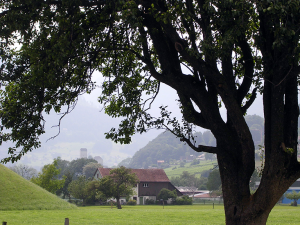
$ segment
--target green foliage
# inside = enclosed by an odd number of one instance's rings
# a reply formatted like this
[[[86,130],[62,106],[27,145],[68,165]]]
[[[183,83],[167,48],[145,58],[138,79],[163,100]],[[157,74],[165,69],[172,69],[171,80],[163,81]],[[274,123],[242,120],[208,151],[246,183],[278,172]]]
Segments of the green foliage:
[[[300,192],[297,193],[296,191],[291,191],[293,192],[287,193],[286,192],[285,197],[289,199],[294,200],[293,205],[293,206],[297,206],[297,202],[299,198],[300,200]]]
[[[131,200],[133,199],[130,200],[125,204],[130,205],[136,205],[137,203],[137,201],[135,200]]]
[[[78,175],[79,176],[83,175],[83,169],[87,164],[92,163],[97,163],[97,161],[93,159],[82,158],[78,158],[80,159],[73,160],[69,163],[68,168],[68,169],[73,175],[73,179],[76,179]],[[94,165],[96,164],[92,164]]]
[[[211,191],[219,190],[221,185],[221,182],[220,173],[218,169],[215,169],[211,171],[208,177],[208,180],[206,185],[208,190]]]
[[[146,199],[145,201],[145,205],[155,205],[156,203],[156,201],[152,199]]]
[[[69,192],[74,198],[81,199],[83,200],[83,204],[87,203],[86,202],[87,197],[88,198],[90,193],[88,190],[88,186],[89,180],[86,179],[85,176],[79,176],[78,179],[72,181],[68,186],[68,190]]]
[[[63,199],[65,199],[67,197],[71,198],[70,197],[70,193],[68,189],[69,185],[73,180],[73,177],[71,173],[69,172],[68,172],[64,175],[65,181],[63,187],[57,190],[56,193],[57,195],[61,195],[61,194],[63,195]]]
[[[58,176],[59,180],[60,179],[65,175],[68,173],[71,173],[73,177],[73,173],[69,170],[69,166],[70,162],[66,160],[64,160],[59,157],[56,158],[57,166],[56,165],[57,169],[60,169],[60,174]]]
[[[176,199],[177,195],[177,193],[175,189],[172,191],[169,190],[165,188],[162,188],[159,193],[157,197],[159,200],[162,199],[165,201],[167,201],[169,198]]]
[[[100,195],[106,196],[104,197],[109,198],[115,198],[117,201],[117,206],[120,210],[122,208],[119,200],[121,196],[128,196],[133,195],[133,186],[135,186],[139,181],[136,175],[137,174],[131,173],[131,169],[128,169],[124,167],[118,167],[120,168],[113,169],[110,171],[110,175],[105,177],[101,178],[99,182],[99,185],[96,190],[102,193]]]
[[[57,213],[59,210],[70,209],[76,209],[76,206],[70,204],[56,196],[50,193],[44,189],[37,185],[36,185],[20,176],[6,167],[0,163],[0,184],[0,200],[1,222],[6,218],[3,214],[5,210],[18,210],[18,212],[24,211],[25,212],[37,210],[40,212],[42,210],[48,210],[46,211],[55,210]],[[23,221],[17,222],[14,224],[24,224],[24,218],[28,218],[27,216],[23,217]],[[11,211],[16,215],[16,211]],[[9,222],[13,220],[7,220]]]
[[[179,205],[192,205],[193,201],[193,199],[191,197],[187,196],[180,196],[182,197],[177,197],[174,204]]]
[[[63,187],[65,182],[65,178],[61,179],[57,179],[57,175],[59,175],[60,171],[61,170],[56,168],[57,164],[57,162],[55,159],[52,164],[45,165],[42,169],[42,172],[37,175],[39,176],[31,178],[31,182],[32,182],[38,185],[43,188],[52,193],[54,193],[59,189]]]
[[[171,179],[170,180],[173,185],[177,186],[181,186],[198,188],[202,185],[205,184],[207,179],[200,177],[202,178],[198,178],[194,175],[196,174],[190,174],[189,172],[185,171],[178,177],[171,177]]]
[[[98,163],[92,162],[91,162],[87,164],[83,167],[83,173],[87,179],[89,178],[93,178],[94,175],[96,170],[98,170],[96,169],[102,167],[102,165]]]
[[[192,165],[196,165],[200,164],[200,160],[194,159],[191,164]]]
[[[214,154],[209,153],[205,153],[205,159],[208,160],[212,160],[210,161],[215,160],[215,158],[216,158]]]

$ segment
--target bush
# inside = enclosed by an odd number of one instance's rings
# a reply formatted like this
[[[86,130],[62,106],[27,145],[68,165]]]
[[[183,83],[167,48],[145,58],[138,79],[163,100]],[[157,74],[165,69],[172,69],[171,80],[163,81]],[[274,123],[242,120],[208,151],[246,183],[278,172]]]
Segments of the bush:
[[[191,164],[192,165],[196,165],[200,164],[200,161],[196,159],[194,159]]]
[[[146,199],[145,204],[146,205],[155,205],[156,203],[156,201],[152,199]]]
[[[187,196],[184,196],[176,198],[176,200],[174,204],[179,205],[192,205],[192,198],[191,198]]]
[[[205,184],[203,184],[199,186],[198,189],[201,190],[207,190],[207,188]]]
[[[127,203],[127,205],[136,205],[137,203],[137,201],[135,200],[129,200]]]

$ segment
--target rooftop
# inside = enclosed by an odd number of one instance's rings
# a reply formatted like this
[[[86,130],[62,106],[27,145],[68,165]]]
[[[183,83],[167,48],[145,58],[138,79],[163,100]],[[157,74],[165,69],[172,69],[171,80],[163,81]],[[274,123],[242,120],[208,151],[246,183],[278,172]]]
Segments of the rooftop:
[[[170,182],[170,181],[167,176],[163,169],[131,169],[132,173],[135,173],[137,176],[140,182]],[[112,170],[112,168],[98,168],[99,171],[102,177],[110,175],[109,174],[110,170]]]

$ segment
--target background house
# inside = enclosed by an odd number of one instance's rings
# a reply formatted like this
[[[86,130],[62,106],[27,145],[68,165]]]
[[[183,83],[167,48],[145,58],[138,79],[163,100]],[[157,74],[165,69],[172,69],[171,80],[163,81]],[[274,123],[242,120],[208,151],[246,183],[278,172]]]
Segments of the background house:
[[[132,199],[136,200],[138,205],[139,204],[141,205],[145,204],[147,198],[155,201],[158,200],[157,197],[159,193],[162,188],[166,188],[172,191],[176,189],[177,195],[178,196],[182,196],[181,192],[177,190],[175,186],[171,183],[163,169],[132,169],[132,173],[136,174],[139,180],[139,182],[134,189],[134,193],[135,193],[132,197]],[[108,176],[111,169],[112,168],[98,168],[95,173],[94,178],[96,179],[100,179],[103,177]],[[120,202],[125,202],[125,198],[120,200],[122,201]]]

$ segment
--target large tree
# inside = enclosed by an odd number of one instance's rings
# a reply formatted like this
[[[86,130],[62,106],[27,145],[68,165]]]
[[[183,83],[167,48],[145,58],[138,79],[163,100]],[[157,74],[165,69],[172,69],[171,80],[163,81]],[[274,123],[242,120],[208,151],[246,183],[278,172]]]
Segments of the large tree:
[[[87,178],[83,175],[79,176],[78,177],[76,180],[73,180],[69,183],[68,188],[69,193],[74,197],[78,199],[82,199],[84,206],[86,203],[86,201],[89,196],[90,192],[88,189],[89,182],[91,182],[90,180],[86,179]]]
[[[292,191],[292,192],[287,193],[286,192],[285,197],[291,200],[293,200],[293,201],[292,205],[295,206],[297,206],[297,202],[299,198],[300,200],[300,195],[299,191],[298,194],[296,191]]]
[[[121,196],[122,197],[128,197],[133,195],[133,187],[136,186],[139,181],[135,173],[131,173],[131,169],[129,169],[122,166],[118,168],[116,168],[111,170],[109,176],[106,176],[100,179],[99,184],[97,188],[97,190],[101,192],[101,195],[106,197],[107,198],[115,198],[117,202],[117,207],[118,209],[122,209],[120,201]]]
[[[1,91],[1,105],[0,109],[2,128],[1,141],[14,141],[15,145],[8,150],[9,157],[2,161],[16,161],[28,151],[40,146],[38,138],[44,131],[43,111],[49,114],[52,109],[57,113],[67,104],[66,115],[75,105],[78,95],[90,91],[95,87],[91,79],[93,72],[98,69],[105,78],[100,102],[105,104],[105,112],[112,116],[125,118],[118,129],[113,129],[105,136],[121,143],[129,143],[131,134],[145,132],[152,127],[167,127],[196,151],[217,154],[221,178],[227,224],[265,224],[271,210],[290,185],[300,176],[300,167],[297,156],[298,85],[299,63],[300,4],[298,0],[226,0],[222,1],[210,0],[138,0],[124,1],[120,0],[36,1],[2,1],[0,5],[1,71],[1,83],[6,89]],[[263,94],[265,126],[265,159],[260,186],[254,194],[250,194],[249,181],[255,168],[253,139],[244,117],[256,97],[257,90]],[[161,117],[153,118],[147,111],[160,89],[161,82],[176,90],[183,118],[183,124],[172,118],[166,107],[161,107]],[[192,135],[193,125],[209,129],[216,138],[216,146],[204,146],[195,144]],[[220,115],[220,105],[226,108],[226,119]]]
[[[40,172],[36,177],[32,177],[30,181],[36,184],[50,192],[53,193],[60,189],[64,186],[65,180],[67,178],[63,177],[62,179],[58,179],[58,175],[60,174],[60,169],[56,169],[57,163],[56,159],[52,164],[43,165],[42,172]]]

